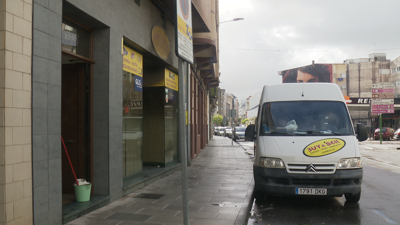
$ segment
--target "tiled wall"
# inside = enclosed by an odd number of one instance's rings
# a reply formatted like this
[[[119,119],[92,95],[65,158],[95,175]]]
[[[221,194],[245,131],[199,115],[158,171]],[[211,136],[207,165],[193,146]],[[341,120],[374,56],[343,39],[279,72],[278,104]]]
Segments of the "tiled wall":
[[[61,39],[62,7],[62,0],[31,0],[33,5],[33,59],[32,64],[33,68],[32,77],[32,131],[33,145],[32,149],[33,177],[33,202],[34,224],[41,225],[62,224],[62,209],[61,180]]]
[[[32,191],[31,130],[31,60],[32,38],[32,2],[28,0],[0,0],[0,224],[32,224]]]

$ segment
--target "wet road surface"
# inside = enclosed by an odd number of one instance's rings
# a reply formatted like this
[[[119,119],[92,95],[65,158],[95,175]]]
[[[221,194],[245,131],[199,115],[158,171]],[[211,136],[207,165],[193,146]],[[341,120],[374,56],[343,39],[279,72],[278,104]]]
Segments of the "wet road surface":
[[[360,144],[360,150],[363,157],[364,169],[364,174],[361,199],[358,203],[346,203],[344,197],[319,198],[311,197],[287,197],[265,196],[254,200],[253,207],[248,224],[316,224],[365,224],[369,225],[392,224],[400,224],[400,150],[396,149],[400,147],[400,143],[396,142],[387,143],[383,145],[373,142]],[[240,143],[245,150],[252,143]]]
[[[400,174],[398,174],[371,167],[364,167],[364,176],[361,199],[358,203],[346,203],[344,197],[321,198],[303,197],[300,198],[267,196],[260,199],[255,199],[253,209],[253,215],[248,224],[339,224],[400,224]]]

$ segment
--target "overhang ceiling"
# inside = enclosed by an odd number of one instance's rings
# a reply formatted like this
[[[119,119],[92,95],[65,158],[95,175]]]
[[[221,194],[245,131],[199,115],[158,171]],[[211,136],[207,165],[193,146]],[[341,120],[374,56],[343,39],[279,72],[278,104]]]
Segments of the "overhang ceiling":
[[[175,23],[175,4],[176,0],[151,0],[151,1],[162,13],[164,18],[171,21],[174,25]],[[194,33],[199,32],[210,32],[210,31],[206,24],[203,20],[196,8],[192,2],[192,29]]]
[[[212,16],[215,14],[206,14],[211,11],[211,6],[209,0],[200,0],[192,2],[192,19],[193,41],[193,53],[197,66],[197,70],[200,71],[200,75],[204,82],[209,87],[214,87],[219,85],[218,66],[214,66],[218,63],[217,48],[217,33],[215,29],[210,30],[206,23],[203,19],[201,15],[206,16]],[[175,0],[150,0],[161,12],[164,19],[169,20],[175,25]],[[196,7],[194,3],[198,6]]]

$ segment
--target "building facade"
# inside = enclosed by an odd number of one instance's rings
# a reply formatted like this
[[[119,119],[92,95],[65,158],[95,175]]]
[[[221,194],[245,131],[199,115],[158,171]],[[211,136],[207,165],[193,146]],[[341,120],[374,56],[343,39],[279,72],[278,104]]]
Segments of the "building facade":
[[[1,195],[0,224],[62,224],[112,202],[180,168],[178,137],[178,118],[179,91],[187,93],[188,127],[191,135],[189,140],[191,144],[188,159],[194,158],[207,143],[210,112],[216,104],[210,105],[210,89],[217,87],[219,83],[218,58],[218,1],[208,1],[192,0],[194,64],[187,68],[190,72],[188,78],[179,76],[178,59],[175,53],[175,37],[174,0],[117,0],[95,1],[63,0],[0,0],[0,74],[2,87],[0,91],[1,139],[0,189]],[[91,200],[83,207],[76,202],[74,191],[75,176],[91,183]],[[187,90],[178,90],[179,78],[186,82]],[[154,168],[158,171],[149,176],[148,172]]]
[[[396,88],[400,85],[399,70],[399,59],[391,61],[387,59],[385,53],[372,53],[368,58],[348,59],[342,63],[330,64],[313,64],[289,70],[279,72],[279,75],[282,75],[283,82],[285,82],[285,76],[287,79],[291,71],[303,70],[302,68],[320,68],[325,67],[330,77],[322,82],[332,82],[337,84],[341,90],[343,95],[348,99],[348,106],[353,122],[353,124],[362,123],[367,127],[371,135],[375,129],[379,126],[377,115],[371,114],[372,84],[388,82],[394,84],[395,88],[395,114],[383,114],[383,122],[382,126],[386,126],[396,128],[400,128],[400,122],[399,118],[400,112],[400,104],[399,94],[400,88]]]

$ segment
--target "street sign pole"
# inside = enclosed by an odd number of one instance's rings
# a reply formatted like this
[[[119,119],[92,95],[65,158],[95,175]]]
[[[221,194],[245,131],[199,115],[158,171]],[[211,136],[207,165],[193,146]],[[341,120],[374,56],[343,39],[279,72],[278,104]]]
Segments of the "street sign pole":
[[[232,123],[233,119],[232,118],[234,117],[231,116],[231,126],[232,130],[231,128],[232,135],[231,140],[231,145],[233,145],[233,144],[234,132],[233,134],[234,130],[233,121]]]
[[[379,115],[380,130],[380,144],[382,144],[382,114]]]
[[[233,124],[233,120],[234,114],[233,116],[234,112],[234,99],[232,96],[232,103],[231,118],[232,134],[233,134],[234,129],[235,131]],[[231,143],[232,146],[233,144],[233,137],[235,136],[232,136]]]
[[[178,59],[179,77],[179,108],[179,142],[181,158],[182,182],[182,192],[183,208],[184,224],[187,225],[189,224],[188,201],[188,188],[187,155],[186,128],[186,118],[185,99],[185,95],[184,78],[187,71],[187,64],[180,58]]]
[[[187,166],[188,156],[186,138],[190,138],[186,134],[186,108],[184,79],[188,73],[188,67],[187,63],[193,64],[193,42],[192,19],[192,11],[191,13],[192,5],[191,0],[174,0],[175,6],[175,52],[178,57],[179,79],[179,133],[180,131],[179,143],[181,156],[182,172],[182,189],[183,211],[183,225],[189,225],[188,196]]]

